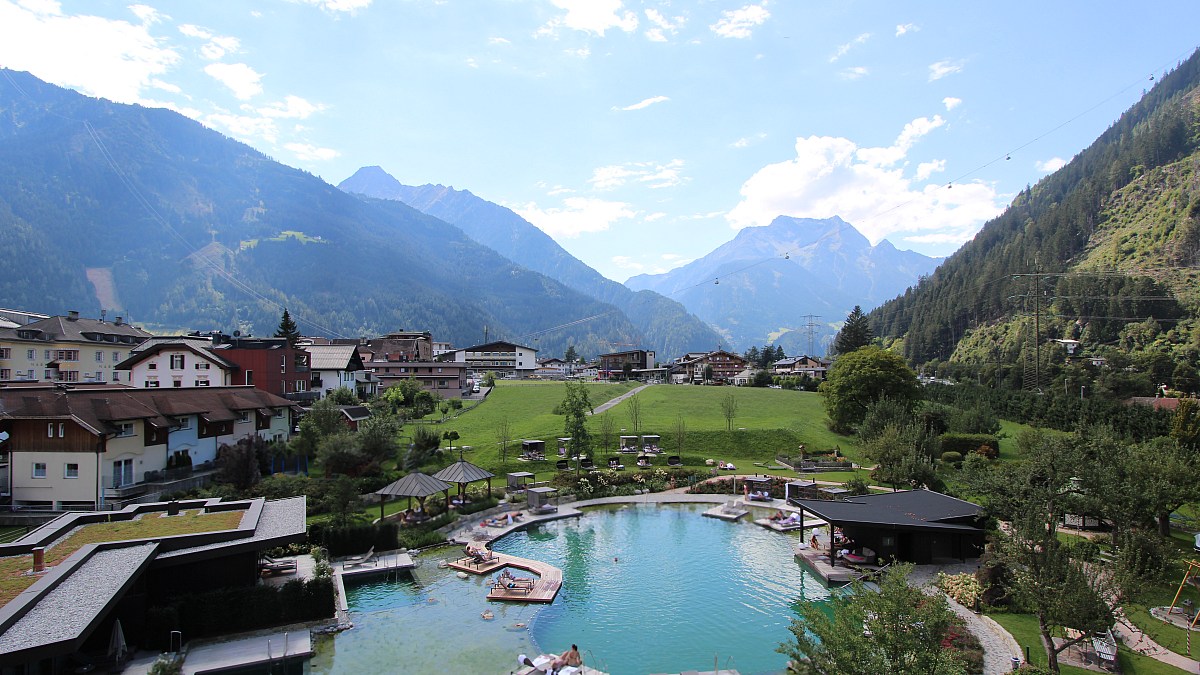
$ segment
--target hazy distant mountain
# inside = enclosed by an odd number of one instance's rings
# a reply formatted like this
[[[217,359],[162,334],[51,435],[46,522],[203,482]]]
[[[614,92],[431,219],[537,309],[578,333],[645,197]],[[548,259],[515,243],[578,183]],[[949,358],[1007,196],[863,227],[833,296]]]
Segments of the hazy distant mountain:
[[[637,327],[640,335],[610,335],[614,343],[637,343],[639,347],[653,349],[665,358],[687,352],[714,349],[722,338],[702,321],[688,313],[684,306],[657,293],[647,291],[637,292],[607,278],[571,255],[541,230],[509,209],[485,200],[469,192],[439,185],[409,186],[402,184],[378,166],[360,168],[354,175],[341,182],[338,187],[347,192],[400,201],[418,210],[458,226],[470,237],[529,269],[542,273],[576,290],[621,309]]]
[[[934,270],[940,261],[911,251],[900,251],[885,240],[874,246],[852,226],[837,217],[821,220],[780,217],[767,226],[743,228],[734,238],[703,257],[665,274],[632,276],[625,284],[631,288],[654,290],[680,300],[690,311],[721,330],[736,346],[760,345],[772,340],[782,345],[789,354],[809,351],[806,315],[817,315],[813,351],[825,353],[820,340],[829,337],[855,304],[867,309],[895,296]]]
[[[465,235],[460,229],[398,202],[349,195],[307,173],[273,161],[261,153],[171,111],[118,104],[50,85],[26,73],[8,71],[0,81],[0,299],[6,306],[54,314],[76,309],[95,316],[104,307],[153,328],[239,329],[269,335],[278,325],[281,304],[287,306],[306,334],[360,336],[402,329],[425,329],[460,346],[482,342],[486,325],[492,338],[512,339],[599,314],[598,318],[527,341],[547,354],[561,354],[568,343],[592,352],[608,349],[604,339],[638,332],[621,311],[507,259]]]

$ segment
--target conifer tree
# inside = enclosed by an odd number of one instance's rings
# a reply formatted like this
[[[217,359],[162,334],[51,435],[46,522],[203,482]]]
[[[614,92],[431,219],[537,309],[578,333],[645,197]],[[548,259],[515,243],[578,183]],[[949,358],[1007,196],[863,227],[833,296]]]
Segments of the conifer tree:
[[[301,336],[296,322],[291,317],[286,307],[282,315],[279,326],[273,337],[286,338],[289,346],[295,348]]]
[[[847,354],[870,344],[873,338],[872,332],[869,326],[867,317],[857,304],[848,315],[842,328],[838,333],[835,339],[834,346],[835,353],[841,355]]]

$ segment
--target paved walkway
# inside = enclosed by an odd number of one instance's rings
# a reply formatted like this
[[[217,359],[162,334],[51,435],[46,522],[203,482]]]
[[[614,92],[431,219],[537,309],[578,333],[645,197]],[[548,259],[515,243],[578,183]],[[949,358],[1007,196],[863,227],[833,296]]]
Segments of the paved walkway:
[[[947,574],[972,573],[978,568],[978,563],[957,563],[945,565],[923,565],[915,567],[909,577],[909,583],[931,594],[940,594],[945,597],[949,606],[964,622],[968,630],[979,639],[984,651],[984,675],[997,675],[1012,671],[1012,657],[1023,661],[1022,648],[1009,632],[989,617],[977,614],[947,596],[934,585],[939,571]]]
[[[1160,645],[1127,619],[1119,607],[1117,611],[1117,625],[1119,629],[1119,639],[1128,647],[1138,653],[1175,667],[1189,673],[1200,673],[1200,662],[1174,652]],[[1194,642],[1200,645],[1200,636]]]
[[[600,414],[617,405],[628,398],[635,395],[648,387],[654,385],[646,384],[638,387],[597,406],[593,410],[591,414],[596,415]]]

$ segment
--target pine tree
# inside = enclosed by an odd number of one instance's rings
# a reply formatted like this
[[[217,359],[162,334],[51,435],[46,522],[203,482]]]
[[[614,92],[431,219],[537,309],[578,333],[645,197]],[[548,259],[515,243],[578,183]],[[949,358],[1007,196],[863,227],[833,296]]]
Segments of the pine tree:
[[[835,353],[841,355],[847,354],[870,344],[873,338],[872,332],[869,326],[867,317],[857,304],[848,315],[842,328],[838,333],[835,339],[834,346]]]
[[[297,325],[290,315],[287,309],[285,308],[282,315],[279,326],[273,337],[286,338],[289,346],[295,348],[301,336]]]

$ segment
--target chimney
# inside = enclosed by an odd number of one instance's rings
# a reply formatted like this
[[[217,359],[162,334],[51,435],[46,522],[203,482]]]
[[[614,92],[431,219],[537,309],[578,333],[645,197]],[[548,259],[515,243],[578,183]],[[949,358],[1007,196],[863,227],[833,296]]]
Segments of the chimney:
[[[75,321],[79,319],[79,312],[74,310],[68,312],[67,320],[71,321]]]
[[[45,548],[40,546],[32,549],[33,559],[33,573],[40,573],[45,571],[45,563],[44,558]]]
[[[101,309],[100,314],[100,320],[101,322],[105,321],[107,309]]]
[[[114,320],[114,325],[119,326],[123,325],[123,317],[121,316],[116,316]]]

